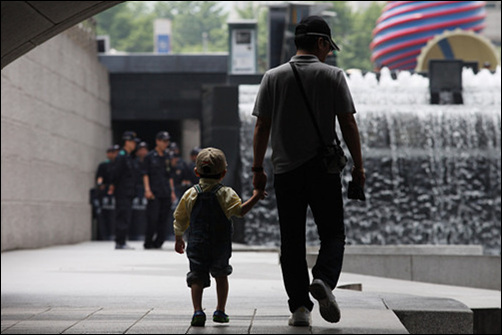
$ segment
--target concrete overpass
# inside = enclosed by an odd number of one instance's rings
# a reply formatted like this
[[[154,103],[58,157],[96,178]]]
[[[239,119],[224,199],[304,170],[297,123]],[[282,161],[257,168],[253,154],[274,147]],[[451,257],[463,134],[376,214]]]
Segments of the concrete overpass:
[[[29,51],[65,30],[86,19],[118,4],[124,1],[1,1],[1,69]]]

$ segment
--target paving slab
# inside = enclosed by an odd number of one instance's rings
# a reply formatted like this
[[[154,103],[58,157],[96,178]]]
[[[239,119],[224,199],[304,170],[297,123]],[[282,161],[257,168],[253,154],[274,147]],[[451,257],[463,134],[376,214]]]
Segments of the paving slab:
[[[204,328],[189,327],[192,313],[190,289],[186,285],[185,277],[188,270],[188,262],[185,255],[175,254],[173,242],[166,243],[162,250],[144,250],[139,242],[131,242],[136,250],[115,250],[111,242],[88,242],[75,245],[58,246],[34,250],[22,250],[1,253],[2,334],[19,333],[99,333],[103,334],[122,333],[163,333],[178,334],[219,333],[240,334],[263,333],[276,334],[301,333],[325,334],[354,333],[409,333],[396,315],[384,302],[381,296],[364,292],[366,283],[362,284],[363,292],[336,289],[335,294],[342,311],[342,320],[333,325],[321,319],[317,306],[313,307],[313,327],[291,327],[286,324],[290,315],[276,251],[236,249],[231,260],[234,270],[229,279],[230,290],[226,312],[230,315],[230,324],[213,324],[211,317],[216,305],[215,283],[205,290],[203,303],[208,319]],[[354,282],[361,278],[343,274],[342,281]]]

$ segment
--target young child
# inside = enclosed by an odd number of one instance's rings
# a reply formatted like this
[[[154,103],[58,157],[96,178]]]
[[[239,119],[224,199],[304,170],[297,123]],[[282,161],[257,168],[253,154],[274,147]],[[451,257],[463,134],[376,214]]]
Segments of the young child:
[[[210,279],[209,274],[216,279],[217,299],[217,306],[213,316],[213,322],[225,323],[229,322],[229,318],[225,311],[225,307],[228,294],[228,277],[232,272],[232,268],[229,262],[231,255],[232,216],[243,216],[262,198],[266,195],[263,191],[254,190],[251,198],[244,203],[232,188],[224,186],[220,183],[227,171],[227,164],[225,155],[221,150],[214,148],[204,148],[197,156],[194,171],[200,179],[200,183],[187,190],[182,197],[174,213],[174,231],[176,236],[175,249],[180,254],[184,253],[185,245],[183,234],[188,229],[188,236],[187,255],[190,265],[190,271],[187,275],[187,283],[191,290],[194,313],[191,323],[192,326],[204,326],[207,319],[202,307],[202,299],[203,289],[210,286]]]

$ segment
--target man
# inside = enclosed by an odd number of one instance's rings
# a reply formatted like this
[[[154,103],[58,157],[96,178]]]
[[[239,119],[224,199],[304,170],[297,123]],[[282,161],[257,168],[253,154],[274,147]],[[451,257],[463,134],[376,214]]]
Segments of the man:
[[[156,136],[156,147],[146,155],[144,162],[143,179],[145,191],[145,196],[148,200],[147,209],[147,226],[145,234],[144,249],[160,249],[165,240],[169,214],[171,210],[171,205],[176,199],[171,171],[170,157],[167,150],[169,144],[170,136],[167,131],[161,131]]]
[[[115,161],[112,176],[112,183],[109,188],[108,194],[115,196],[116,204],[116,212],[115,221],[116,229],[115,240],[116,244],[115,249],[122,250],[129,250],[133,248],[126,244],[126,241],[132,217],[132,204],[135,193],[137,174],[135,164],[131,155],[136,147],[136,133],[132,131],[125,131],[122,137],[124,144],[122,150],[120,150]]]
[[[291,316],[289,324],[293,326],[310,326],[313,306],[309,293],[318,300],[322,317],[329,322],[339,322],[340,312],[332,291],[336,286],[342,267],[345,239],[343,216],[343,206],[340,173],[329,174],[319,153],[322,146],[333,142],[335,138],[335,123],[338,118],[343,137],[353,159],[352,178],[363,188],[365,180],[358,129],[354,116],[355,108],[342,70],[325,64],[326,57],[334,50],[340,50],[331,38],[331,29],[321,17],[313,16],[302,19],[295,31],[295,41],[297,53],[291,60],[296,67],[304,87],[316,121],[324,138],[324,144],[320,140],[290,63],[267,71],[263,78],[253,112],[257,119],[254,135],[253,185],[257,189],[264,189],[267,177],[263,170],[263,160],[271,133],[272,161],[274,169],[274,180],[281,234],[281,265]],[[312,270],[314,281],[310,284],[306,258],[305,237],[307,205],[311,208],[319,233],[321,244],[316,264]]]
[[[135,153],[134,164],[135,162],[135,168],[137,172],[136,191],[133,199],[132,212],[132,217],[130,231],[130,239],[135,240],[143,240],[145,232],[147,219],[147,199],[143,196],[145,195],[142,172],[143,172],[144,159],[149,152],[147,143],[143,141],[140,141],[137,146]]]
[[[190,187],[199,183],[199,179],[195,173],[194,170],[196,166],[196,159],[201,149],[199,147],[195,147],[191,150],[190,155],[190,162],[188,165],[188,178],[190,182]]]
[[[174,184],[175,192],[177,199],[180,199],[181,197],[188,188],[192,186],[192,185],[189,179],[190,176],[187,164],[184,161],[179,154],[173,153],[171,155],[171,170]]]
[[[113,164],[120,149],[119,145],[113,145],[107,149],[106,155],[107,159],[101,163],[99,165],[97,170],[95,179],[98,192],[100,207],[100,212],[98,216],[98,240],[109,240],[114,233],[113,229],[114,227],[115,215],[114,200],[113,196],[108,195],[108,191],[112,180]]]

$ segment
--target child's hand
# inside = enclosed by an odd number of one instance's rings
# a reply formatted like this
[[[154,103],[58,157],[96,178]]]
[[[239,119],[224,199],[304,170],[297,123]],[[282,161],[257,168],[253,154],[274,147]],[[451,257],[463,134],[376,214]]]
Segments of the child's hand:
[[[268,193],[266,191],[262,190],[254,189],[253,191],[253,195],[258,195],[260,200],[266,199],[264,198],[268,196]]]
[[[182,237],[183,236],[176,236],[175,249],[176,252],[183,255],[185,247],[185,243]]]

